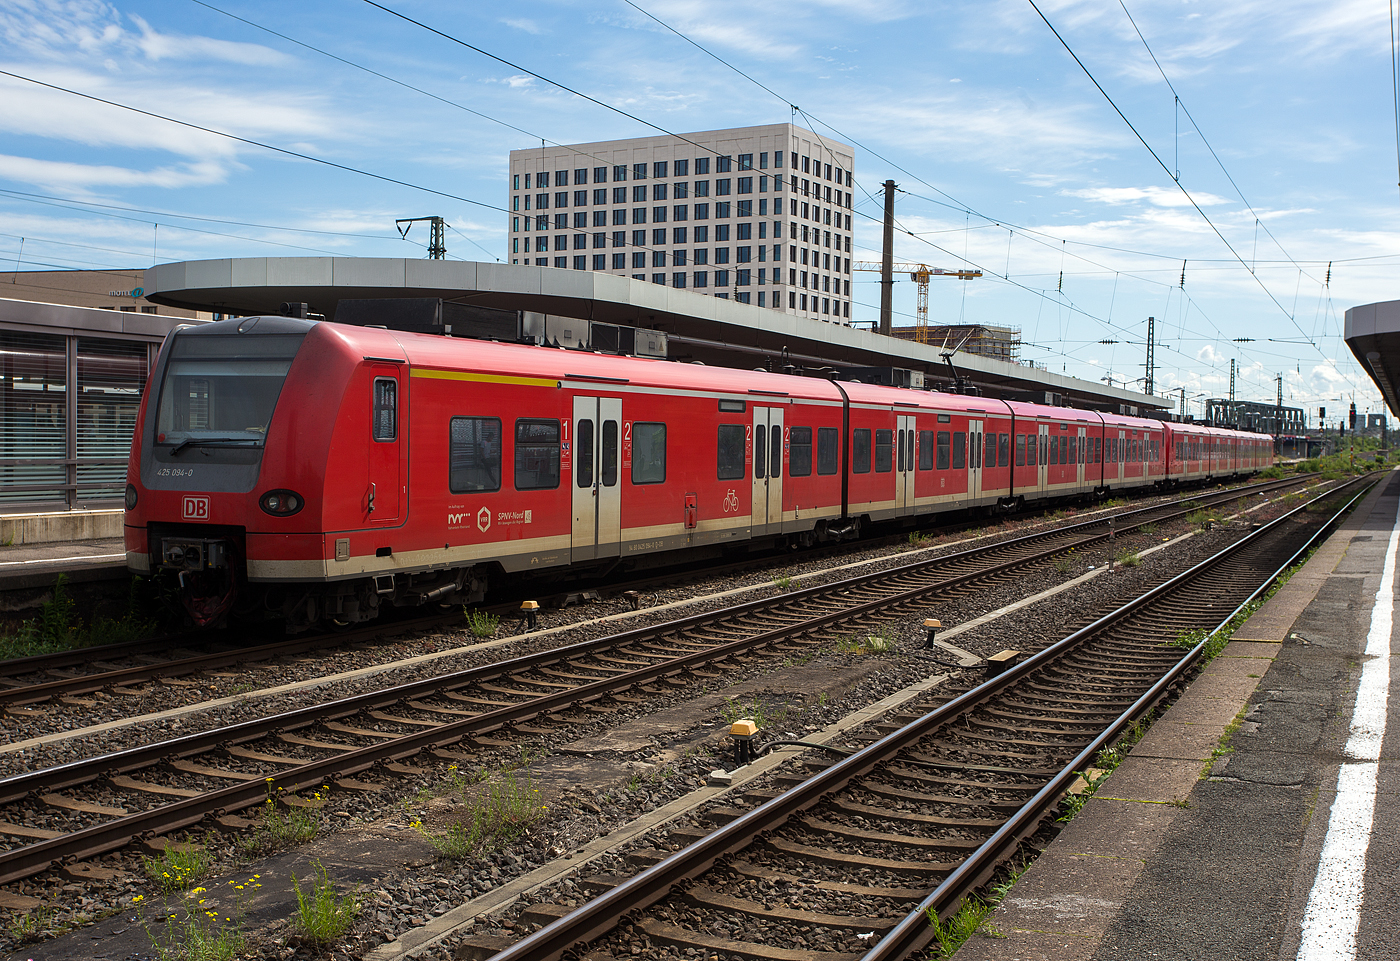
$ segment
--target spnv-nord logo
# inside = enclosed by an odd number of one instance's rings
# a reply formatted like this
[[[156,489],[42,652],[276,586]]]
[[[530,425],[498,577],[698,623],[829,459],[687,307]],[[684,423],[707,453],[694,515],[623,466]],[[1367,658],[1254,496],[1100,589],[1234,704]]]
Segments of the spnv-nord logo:
[[[477,515],[477,525],[479,530],[484,533],[491,527],[491,511],[486,507],[482,507]]]

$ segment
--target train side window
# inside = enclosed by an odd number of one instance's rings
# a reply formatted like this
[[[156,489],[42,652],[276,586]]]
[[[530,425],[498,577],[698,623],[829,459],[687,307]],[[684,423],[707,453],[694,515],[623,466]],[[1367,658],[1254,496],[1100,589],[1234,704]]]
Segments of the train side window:
[[[1072,465],[1079,463],[1079,446],[1077,437],[1071,436],[1066,439],[1069,445],[1069,451],[1066,462]]]
[[[852,473],[869,473],[871,468],[871,431],[867,428],[853,430],[852,435]]]
[[[559,486],[560,440],[560,427],[558,419],[517,419],[515,426],[515,465],[514,482],[516,490],[532,490],[555,489]]]
[[[839,433],[836,428],[817,428],[817,474],[822,475],[832,475],[838,472],[838,445]]]
[[[923,471],[932,470],[934,466],[934,431],[922,430],[918,432],[918,470]],[[938,432],[943,435],[947,432]],[[943,446],[946,447],[946,441]]]
[[[577,482],[578,488],[591,488],[594,483],[594,423],[592,419],[581,419],[577,424],[575,451]]]
[[[965,432],[954,432],[951,452],[952,468],[956,470],[964,469],[966,466],[966,446],[967,436]]]
[[[984,467],[991,468],[997,465],[997,433],[989,433],[984,435],[985,453],[983,464]]]
[[[810,476],[812,472],[812,429],[808,427],[791,427],[790,434],[789,467],[788,472],[789,477]]]
[[[662,423],[639,423],[632,424],[633,455],[632,462],[632,481],[634,485],[662,483],[666,480],[666,425]]]
[[[613,487],[617,485],[618,475],[618,422],[614,420],[605,420],[603,424],[602,437],[602,479],[604,487]]]
[[[1010,443],[1008,433],[999,433],[998,438],[997,463],[998,467],[1004,467],[1009,466]]]
[[[1026,435],[1022,434],[1016,434],[1016,455],[1015,466],[1026,466]]]
[[[379,377],[374,379],[372,431],[373,440],[377,442],[393,442],[397,436],[397,379],[390,377]]]
[[[500,489],[502,424],[499,418],[455,417],[449,421],[449,490],[453,493],[496,491]]]
[[[783,429],[780,425],[772,425],[770,429],[770,444],[769,467],[770,477],[781,477],[782,471]],[[809,451],[809,465],[810,463],[810,449]]]
[[[936,451],[936,469],[941,470],[946,470],[949,466],[950,444],[950,433],[947,431],[938,431],[936,436],[937,440]],[[961,434],[959,442],[961,444]]]
[[[877,429],[875,433],[875,471],[880,472],[890,472],[893,467],[893,452],[894,432],[890,429]]]
[[[717,455],[717,478],[721,480],[743,479],[745,475],[745,458],[746,426],[738,424],[720,424],[718,428]]]
[[[1061,439],[1059,435],[1052,435],[1050,438],[1050,457],[1048,463],[1053,465],[1059,463],[1060,443]]]
[[[1097,436],[1094,440],[1094,448],[1093,463],[1097,464],[1101,463],[1102,455],[1102,438]]]

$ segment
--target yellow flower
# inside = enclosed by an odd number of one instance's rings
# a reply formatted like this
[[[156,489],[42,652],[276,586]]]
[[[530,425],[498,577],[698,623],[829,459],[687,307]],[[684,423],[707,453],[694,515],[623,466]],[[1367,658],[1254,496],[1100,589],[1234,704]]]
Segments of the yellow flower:
[[[133,903],[140,902],[144,900],[144,895],[138,895],[133,898]]]

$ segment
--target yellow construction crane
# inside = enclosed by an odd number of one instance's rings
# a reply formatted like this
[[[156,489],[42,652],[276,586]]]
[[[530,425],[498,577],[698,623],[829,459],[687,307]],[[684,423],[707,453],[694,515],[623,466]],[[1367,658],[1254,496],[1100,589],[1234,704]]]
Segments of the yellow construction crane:
[[[968,280],[983,277],[981,270],[951,270],[919,264],[895,263],[892,268],[896,272],[907,272],[918,287],[915,333],[915,340],[919,343],[928,343],[928,285],[931,276],[939,276],[962,280]],[[855,270],[881,272],[883,266],[877,262],[857,262],[852,265]]]

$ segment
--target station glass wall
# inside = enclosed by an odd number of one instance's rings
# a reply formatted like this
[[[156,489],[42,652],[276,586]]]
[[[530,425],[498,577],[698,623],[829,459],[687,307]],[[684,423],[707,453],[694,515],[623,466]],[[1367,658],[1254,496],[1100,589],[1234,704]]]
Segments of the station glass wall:
[[[115,505],[121,501],[133,426],[147,374],[149,346],[146,342],[0,330],[0,511],[25,508],[59,510],[80,506]]]

